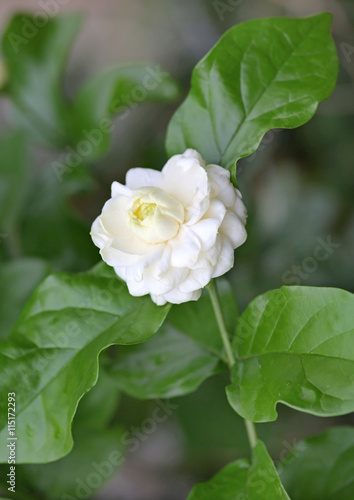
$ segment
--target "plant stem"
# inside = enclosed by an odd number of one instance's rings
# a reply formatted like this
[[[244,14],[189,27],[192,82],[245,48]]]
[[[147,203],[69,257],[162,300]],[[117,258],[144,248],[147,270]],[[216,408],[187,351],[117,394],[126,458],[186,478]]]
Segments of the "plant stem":
[[[235,358],[233,354],[232,348],[223,313],[221,304],[217,290],[214,279],[212,280],[207,287],[211,300],[219,330],[224,346],[227,358],[229,368],[231,369],[235,363]],[[257,438],[256,429],[254,423],[248,420],[244,420],[251,449],[255,447],[257,443]]]
[[[256,446],[257,442],[257,436],[256,429],[254,423],[245,419],[244,420],[245,424],[248,438],[250,445],[251,449],[252,449]]]
[[[207,287],[211,300],[219,329],[224,346],[226,354],[228,360],[228,364],[230,368],[235,364],[235,358],[234,358],[228,332],[225,323],[224,316],[222,310],[221,305],[215,284],[214,280],[212,280]]]

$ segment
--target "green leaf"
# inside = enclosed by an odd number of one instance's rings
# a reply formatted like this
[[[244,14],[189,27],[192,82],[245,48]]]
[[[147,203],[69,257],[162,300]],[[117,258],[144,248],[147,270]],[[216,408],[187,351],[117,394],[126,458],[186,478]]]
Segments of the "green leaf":
[[[265,445],[259,440],[253,451],[252,464],[247,460],[243,459],[233,462],[225,467],[210,480],[205,483],[199,483],[194,487],[187,500],[263,500],[267,499],[272,500],[290,500],[280,481],[273,463],[267,452]]]
[[[4,337],[10,330],[19,316],[24,306],[30,297],[33,291],[39,284],[50,272],[50,266],[43,260],[31,258],[25,258],[3,264],[0,268],[0,315],[1,319],[0,326],[0,338]]]
[[[100,368],[100,373],[96,385],[80,400],[78,408],[74,418],[74,427],[78,428],[84,426],[87,431],[90,430],[100,431],[108,427],[115,414],[120,398],[120,393],[114,382],[104,369]],[[104,355],[100,357],[104,359]]]
[[[295,128],[307,122],[315,112],[319,101],[326,99],[333,91],[338,71],[338,63],[335,47],[329,32],[332,15],[325,13],[310,18],[300,19],[278,18],[258,19],[245,22],[231,28],[198,64],[193,73],[190,93],[172,119],[168,129],[166,147],[169,156],[181,153],[188,148],[193,148],[200,152],[207,162],[221,165],[228,168],[239,159],[254,152],[259,145],[264,134],[271,128]]]
[[[89,232],[90,228],[89,224],[76,215],[65,198],[65,194],[57,178],[50,171],[43,179],[37,180],[32,187],[29,195],[26,199],[25,208],[20,216],[21,228],[22,246],[24,254],[48,260],[56,269],[79,271],[85,271],[96,263],[99,257],[97,251],[93,245]]]
[[[235,449],[238,457],[247,456],[249,445],[243,420],[233,411],[225,397],[225,385],[228,381],[230,375],[225,372],[208,379],[194,392],[177,399],[178,408],[175,412],[174,417],[183,431],[185,452],[187,463],[192,463],[194,474],[213,468],[227,457],[235,457]],[[212,418],[205,418],[212,413]]]
[[[13,133],[2,138],[0,142],[0,232],[7,231],[16,218],[23,199],[27,176],[25,154],[25,146],[23,134],[18,133]]]
[[[199,301],[179,305],[172,308],[168,318],[170,322],[197,342],[201,343],[205,348],[213,350],[217,353],[221,352],[223,348],[223,344],[215,317],[215,314],[211,303],[209,294],[205,289]],[[227,280],[222,278],[217,280],[216,284],[222,305],[226,326],[229,332],[233,332],[237,321],[238,309],[234,293],[230,284]]]
[[[3,394],[16,392],[17,438],[17,461],[32,463],[53,461],[67,454],[72,447],[71,422],[79,400],[97,382],[98,370],[98,357],[101,351],[112,344],[131,344],[145,341],[155,333],[165,319],[169,306],[158,307],[147,297],[135,298],[129,294],[125,284],[118,279],[112,269],[111,277],[107,277],[108,270],[103,266],[102,276],[99,271],[70,275],[62,272],[48,277],[38,288],[6,341],[0,341],[0,387]],[[7,440],[7,400],[3,398],[0,402],[0,440]],[[6,451],[3,447],[0,451],[0,461],[7,461]]]
[[[95,387],[84,396],[80,402],[73,424],[74,447],[68,455],[60,460],[50,464],[38,465],[22,465],[17,472],[17,490],[21,491],[25,488],[36,493],[33,497],[49,500],[72,498],[80,498],[85,491],[87,497],[98,489],[115,474],[119,466],[123,464],[125,460],[123,454],[123,429],[117,426],[107,428],[107,424],[115,412],[118,400],[118,391],[103,370],[101,370],[99,379]]]
[[[176,100],[179,95],[179,87],[170,75],[158,65],[142,63],[126,65],[120,65],[107,69],[88,80],[79,91],[73,104],[73,118],[76,122],[77,144],[81,141],[89,141],[91,146],[89,154],[85,156],[85,161],[96,159],[101,156],[109,147],[113,125],[111,117],[119,112],[123,120],[139,103],[148,102],[167,102]]]
[[[62,77],[68,54],[81,23],[81,15],[73,14],[62,16],[56,16],[47,20],[41,28],[34,23],[32,14],[14,14],[4,33],[2,43],[3,54],[8,68],[9,76],[8,91],[26,128],[35,131],[36,137],[42,140],[45,138],[49,145],[67,144],[70,136],[69,123],[69,107],[62,90]]]
[[[143,399],[164,398],[184,395],[196,390],[204,380],[225,368],[222,342],[208,294],[204,291],[200,301],[186,303],[172,308],[166,322],[155,337],[142,345],[117,348],[117,355],[108,371],[114,379],[118,387],[134,397]],[[229,284],[226,280],[219,280],[219,293],[224,306],[226,321],[230,331],[234,330],[236,305],[233,293]]]
[[[307,439],[298,443],[280,465],[280,476],[293,500],[349,500],[353,500],[354,484],[354,427],[339,427],[330,429],[322,434]]]
[[[18,480],[21,486],[26,483],[36,492],[40,492],[44,500],[77,499],[83,494],[87,495],[80,498],[89,498],[110,479],[111,479],[125,460],[123,453],[122,439],[124,431],[119,427],[115,427],[102,431],[94,431],[78,430],[74,433],[75,443],[71,452],[65,457],[53,463],[47,464],[21,466]]]
[[[163,326],[156,337],[147,342],[146,346],[136,346],[119,349],[118,359],[113,365],[110,372],[119,388],[134,397],[144,399],[149,399],[180,396],[193,391],[207,378],[224,368],[220,363],[220,359],[214,354],[203,348],[197,343],[171,325],[171,323]]]
[[[230,404],[242,417],[255,422],[271,421],[277,419],[276,404],[280,402],[299,410],[320,416],[340,415],[354,411],[354,294],[338,289],[293,286],[267,292],[258,297],[250,304],[242,315],[238,324],[233,344],[234,353],[237,360],[232,370],[232,384],[226,389]]]
[[[4,56],[9,75],[9,82],[6,89],[15,106],[18,121],[34,138],[47,146],[70,148],[69,155],[76,166],[56,161],[56,170],[61,177],[64,172],[78,171],[79,166],[78,159],[83,164],[98,158],[106,152],[109,146],[113,125],[111,117],[120,112],[125,114],[142,102],[174,101],[179,96],[179,87],[169,74],[158,65],[145,64],[141,63],[117,66],[107,69],[89,79],[78,92],[76,97],[72,103],[65,96],[62,84],[63,73],[69,52],[81,25],[82,16],[75,14],[56,16],[47,20],[43,26],[38,27],[30,14],[16,14],[10,21],[3,37],[2,44]]]

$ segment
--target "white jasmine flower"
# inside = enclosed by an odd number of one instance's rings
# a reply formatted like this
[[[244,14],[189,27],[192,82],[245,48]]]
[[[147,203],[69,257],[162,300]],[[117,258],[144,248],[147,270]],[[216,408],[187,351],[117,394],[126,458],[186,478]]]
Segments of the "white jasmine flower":
[[[135,168],[128,171],[125,186],[117,182],[112,183],[112,197],[105,204],[101,214],[92,225],[91,236],[104,261],[113,268],[119,277],[126,281],[130,293],[135,296],[150,294],[153,301],[160,306],[168,302],[176,304],[200,298],[202,290],[212,279],[222,275],[232,268],[234,261],[234,250],[246,240],[246,211],[240,192],[231,184],[229,172],[218,165],[206,165],[198,151],[188,149],[184,154],[172,156],[161,171]]]

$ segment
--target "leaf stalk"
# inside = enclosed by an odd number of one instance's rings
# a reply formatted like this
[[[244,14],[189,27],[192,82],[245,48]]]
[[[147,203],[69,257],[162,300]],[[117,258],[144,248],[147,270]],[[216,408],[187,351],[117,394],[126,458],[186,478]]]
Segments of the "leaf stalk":
[[[212,281],[206,287],[209,293],[211,300],[214,312],[218,326],[225,350],[227,359],[227,363],[230,369],[234,366],[236,361],[233,352],[228,331],[226,325],[220,299],[218,293],[216,285],[214,280],[210,280]],[[250,444],[251,450],[256,446],[257,442],[257,435],[255,426],[253,422],[244,419],[248,438]]]

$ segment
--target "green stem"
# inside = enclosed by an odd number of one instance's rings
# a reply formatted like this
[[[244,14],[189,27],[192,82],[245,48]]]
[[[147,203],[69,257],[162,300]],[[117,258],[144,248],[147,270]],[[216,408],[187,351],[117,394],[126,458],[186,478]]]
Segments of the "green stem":
[[[219,329],[224,346],[226,354],[228,360],[228,364],[230,368],[235,364],[235,359],[233,355],[231,344],[229,339],[229,335],[226,328],[225,321],[220,302],[214,280],[212,280],[207,287],[211,300]]]
[[[207,287],[210,296],[216,319],[218,326],[225,350],[227,358],[229,368],[231,369],[235,363],[235,358],[233,354],[232,348],[224,317],[220,300],[218,294],[214,279],[212,280]],[[245,423],[247,434],[251,449],[255,447],[257,443],[257,438],[256,429],[254,423],[245,419]]]
[[[252,449],[256,446],[257,442],[257,437],[256,428],[253,422],[244,419],[245,424],[248,438],[250,445],[251,449]]]

